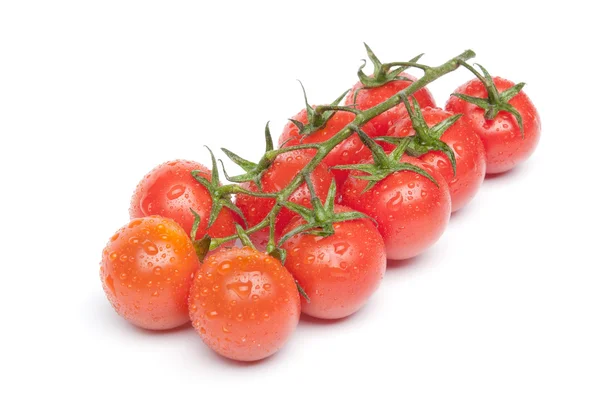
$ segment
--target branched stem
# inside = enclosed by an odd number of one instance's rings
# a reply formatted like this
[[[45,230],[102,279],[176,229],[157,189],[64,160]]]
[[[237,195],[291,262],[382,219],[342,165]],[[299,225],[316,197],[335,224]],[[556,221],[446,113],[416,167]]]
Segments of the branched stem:
[[[278,152],[277,154],[296,149],[303,149],[312,148],[317,150],[314,156],[310,161],[292,180],[288,185],[279,192],[270,194],[251,192],[253,196],[267,195],[271,198],[275,198],[276,203],[266,217],[257,224],[247,229],[245,233],[250,234],[257,232],[270,225],[279,212],[282,206],[296,189],[304,183],[306,176],[311,174],[332,149],[355,133],[356,129],[361,127],[375,117],[401,103],[426,85],[466,64],[465,61],[474,57],[475,52],[468,50],[437,67],[429,67],[424,65],[412,63],[395,63],[399,65],[406,65],[419,68],[424,70],[424,75],[409,86],[395,94],[387,100],[377,105],[363,111],[357,111],[354,119],[335,135],[326,141],[318,144],[299,145],[295,147],[288,147],[286,151]],[[236,239],[239,235],[232,235],[227,237],[212,239],[210,249],[213,250],[222,244]],[[272,154],[281,150],[271,150],[264,155],[260,162],[272,161],[274,158]]]

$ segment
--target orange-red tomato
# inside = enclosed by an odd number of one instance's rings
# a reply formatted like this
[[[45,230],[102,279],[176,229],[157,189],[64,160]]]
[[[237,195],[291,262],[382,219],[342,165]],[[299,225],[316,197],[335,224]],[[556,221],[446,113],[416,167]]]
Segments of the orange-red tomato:
[[[283,346],[297,326],[300,314],[300,297],[292,276],[275,258],[248,247],[238,248],[222,248],[205,259],[194,278],[189,299],[189,313],[194,327],[208,346],[218,353],[229,358],[242,361],[252,361],[262,359],[273,354]]]
[[[355,115],[349,112],[338,111],[328,120],[324,127],[308,135],[302,137],[297,126],[291,122],[287,122],[279,139],[279,146],[286,147],[301,144],[318,143],[326,141],[335,135],[347,125],[353,121]],[[323,159],[323,163],[328,167],[332,167],[337,165],[356,164],[371,157],[371,153],[356,134],[354,134],[342,142],[332,149],[327,156]],[[349,173],[349,170],[330,169],[336,180],[337,187],[342,186]],[[307,113],[306,108],[292,118],[304,124],[308,123]],[[372,125],[366,125],[363,129],[367,135],[371,136],[375,135]]]
[[[410,85],[417,78],[407,73],[401,73],[402,76],[411,80],[398,80],[389,82],[379,87],[371,88],[365,88],[361,82],[357,82],[344,100],[347,105],[353,104],[356,94],[356,105],[358,109],[363,110],[368,109],[385,101]],[[368,122],[365,126],[372,126],[374,132],[374,136],[385,136],[391,126],[407,114],[404,103],[400,104],[375,117]],[[426,88],[422,88],[415,93],[414,97],[422,108],[429,106],[435,107],[435,101],[430,91]]]
[[[261,180],[263,191],[269,193],[277,192],[285,188],[313,157],[308,151],[292,151],[279,155],[263,175]],[[237,194],[236,203],[244,215],[250,227],[256,225],[266,217],[276,201],[270,198],[261,198],[243,194]],[[310,177],[318,197],[324,202],[333,177],[322,162],[315,168]],[[305,182],[297,188],[288,199],[292,202],[307,207],[311,207],[311,195]],[[287,208],[282,208],[276,217],[275,234],[278,238],[283,229],[296,214]],[[268,229],[266,228],[249,236],[258,249],[265,248],[268,238]],[[252,191],[258,191],[255,183],[242,183],[242,187]]]
[[[100,275],[104,290],[110,302],[118,314],[133,324],[146,329],[161,330],[173,328],[189,322],[187,299],[193,275],[200,264],[190,239],[184,230],[172,220],[156,216],[135,219],[118,231],[110,240],[103,252]]]
[[[345,317],[359,310],[378,287],[386,269],[385,245],[381,236],[371,219],[363,218],[334,223],[334,234],[327,237],[321,237],[311,234],[297,234],[283,244],[283,248],[287,251],[286,266],[310,298],[310,303],[302,298],[302,312],[318,318],[333,319]],[[301,217],[297,217],[284,229],[284,234],[305,223]],[[335,205],[335,213],[344,212],[353,210],[345,206]]]
[[[486,173],[486,163],[484,147],[478,135],[465,123],[462,117],[446,130],[440,138],[444,142],[454,151],[456,162],[456,174],[454,174],[448,157],[440,151],[429,152],[419,157],[420,160],[430,165],[440,173],[449,185],[453,212],[463,207],[475,196],[482,184]],[[428,108],[422,110],[423,117],[428,126],[432,126],[454,115],[439,108]],[[411,136],[415,134],[410,118],[404,117],[389,130],[388,136],[403,137]],[[383,144],[386,149],[390,144]]]
[[[191,172],[195,170],[200,171],[200,175],[206,179],[211,180],[210,170],[198,163],[186,160],[176,160],[161,164],[147,174],[137,187],[131,200],[130,215],[132,219],[152,215],[158,215],[173,219],[183,227],[186,232],[190,235],[194,220],[194,216],[190,208],[199,214],[201,221],[195,238],[200,239],[208,233],[212,237],[223,237],[235,234],[235,222],[239,223],[238,216],[230,210],[224,207],[211,227],[207,229],[212,205],[212,199],[207,189],[192,177]]]
[[[522,135],[518,124],[514,116],[505,111],[501,111],[494,119],[488,121],[485,117],[485,111],[477,106],[451,95],[446,105],[446,109],[451,112],[464,114],[465,121],[481,139],[485,148],[486,154],[487,174],[501,173],[510,170],[530,157],[539,142],[541,130],[541,123],[539,115],[534,105],[526,94],[522,90],[508,102],[521,114],[524,130]],[[487,99],[488,95],[482,82],[478,79],[474,79],[457,88],[454,92]],[[500,93],[514,86],[512,82],[496,76],[493,81]]]
[[[375,219],[379,230],[384,240],[388,259],[406,259],[418,255],[436,242],[441,236],[448,224],[451,212],[451,202],[449,188],[443,177],[430,166],[415,158],[408,156],[403,156],[401,161],[411,163],[427,171],[437,181],[438,187],[427,178],[412,171],[398,171],[391,174],[379,182],[367,192],[361,193],[366,187],[369,181],[353,178],[356,172],[352,172],[344,185],[342,193],[342,203],[368,215]]]

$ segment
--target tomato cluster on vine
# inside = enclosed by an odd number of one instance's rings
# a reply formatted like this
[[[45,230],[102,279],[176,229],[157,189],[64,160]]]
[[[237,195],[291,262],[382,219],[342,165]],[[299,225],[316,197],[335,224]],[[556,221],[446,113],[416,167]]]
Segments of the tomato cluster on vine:
[[[224,148],[225,154],[245,171],[235,177],[223,172],[229,183],[224,185],[211,150],[212,168],[187,160],[176,160],[159,165],[141,180],[132,197],[130,211],[131,220],[112,237],[103,252],[100,273],[104,291],[117,313],[139,327],[156,330],[171,329],[191,322],[204,342],[217,353],[236,360],[251,361],[268,357],[280,349],[291,336],[303,313],[316,318],[335,319],[350,316],[361,308],[380,285],[389,259],[410,259],[428,249],[442,236],[453,212],[467,205],[480,189],[486,175],[508,171],[528,158],[537,146],[541,127],[536,109],[520,85],[498,77],[492,78],[483,67],[476,68],[466,62],[475,55],[470,50],[435,68],[419,63],[420,55],[407,62],[381,63],[369,47],[365,47],[375,70],[369,76],[359,69],[359,81],[331,104],[312,106],[308,104],[285,125],[275,149],[268,124],[265,131],[266,151],[256,163],[245,159]],[[460,67],[468,68],[476,77],[458,88],[449,98],[444,109],[438,107],[426,84]],[[421,79],[405,72],[410,68],[423,70]]]

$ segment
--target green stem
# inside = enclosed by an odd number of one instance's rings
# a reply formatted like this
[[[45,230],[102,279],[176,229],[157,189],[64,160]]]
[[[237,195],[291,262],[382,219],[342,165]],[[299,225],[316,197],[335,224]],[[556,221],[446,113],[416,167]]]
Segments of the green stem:
[[[473,58],[475,54],[472,50],[468,50],[437,67],[427,67],[423,76],[385,101],[364,111],[357,113],[354,119],[335,135],[328,140],[317,145],[318,149],[311,160],[292,180],[287,186],[276,194],[276,204],[265,218],[257,224],[245,231],[249,234],[259,231],[269,225],[269,218],[277,215],[282,205],[301,184],[305,182],[305,176],[311,174],[333,148],[351,136],[357,127],[361,127],[375,117],[401,103],[422,88],[441,77],[457,69],[460,65],[464,65],[466,60]],[[239,235],[232,235],[227,237],[213,239],[211,243],[211,250],[226,242],[236,239]],[[266,153],[261,162],[265,161]]]

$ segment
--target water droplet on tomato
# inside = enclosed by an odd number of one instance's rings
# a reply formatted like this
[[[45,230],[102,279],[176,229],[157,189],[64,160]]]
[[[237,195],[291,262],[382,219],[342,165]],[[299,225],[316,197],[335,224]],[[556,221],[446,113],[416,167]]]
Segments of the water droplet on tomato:
[[[225,261],[220,264],[219,265],[218,270],[217,270],[219,274],[224,275],[225,275],[231,271],[231,263],[227,261]]]
[[[158,266],[153,268],[153,273],[158,276],[161,275],[162,268]]]
[[[396,192],[396,194],[387,202],[386,206],[389,210],[396,211],[400,209],[403,201],[403,197],[401,192]]]
[[[236,282],[225,285],[227,289],[237,294],[240,299],[247,299],[251,292],[252,284],[251,280],[246,282]]]
[[[142,220],[140,219],[136,219],[138,220],[134,220],[129,223],[128,227],[131,228],[132,228],[141,224],[142,224]]]
[[[119,235],[119,233],[114,234],[111,238],[111,241],[114,241],[118,239]]]
[[[337,254],[341,255],[345,254],[349,247],[350,246],[346,243],[343,242],[339,243],[334,244],[334,249]]]
[[[184,185],[179,184],[171,187],[171,188],[167,193],[166,195],[168,199],[173,200],[177,199],[178,198],[182,195],[184,194],[185,190],[186,189]]]
[[[150,241],[149,240],[145,240],[142,244],[142,246],[145,252],[149,255],[155,255],[158,253],[158,249],[156,245]]]
[[[217,311],[215,310],[211,310],[213,311],[209,311],[206,313],[206,317],[210,319],[214,319],[215,318],[219,315]]]

